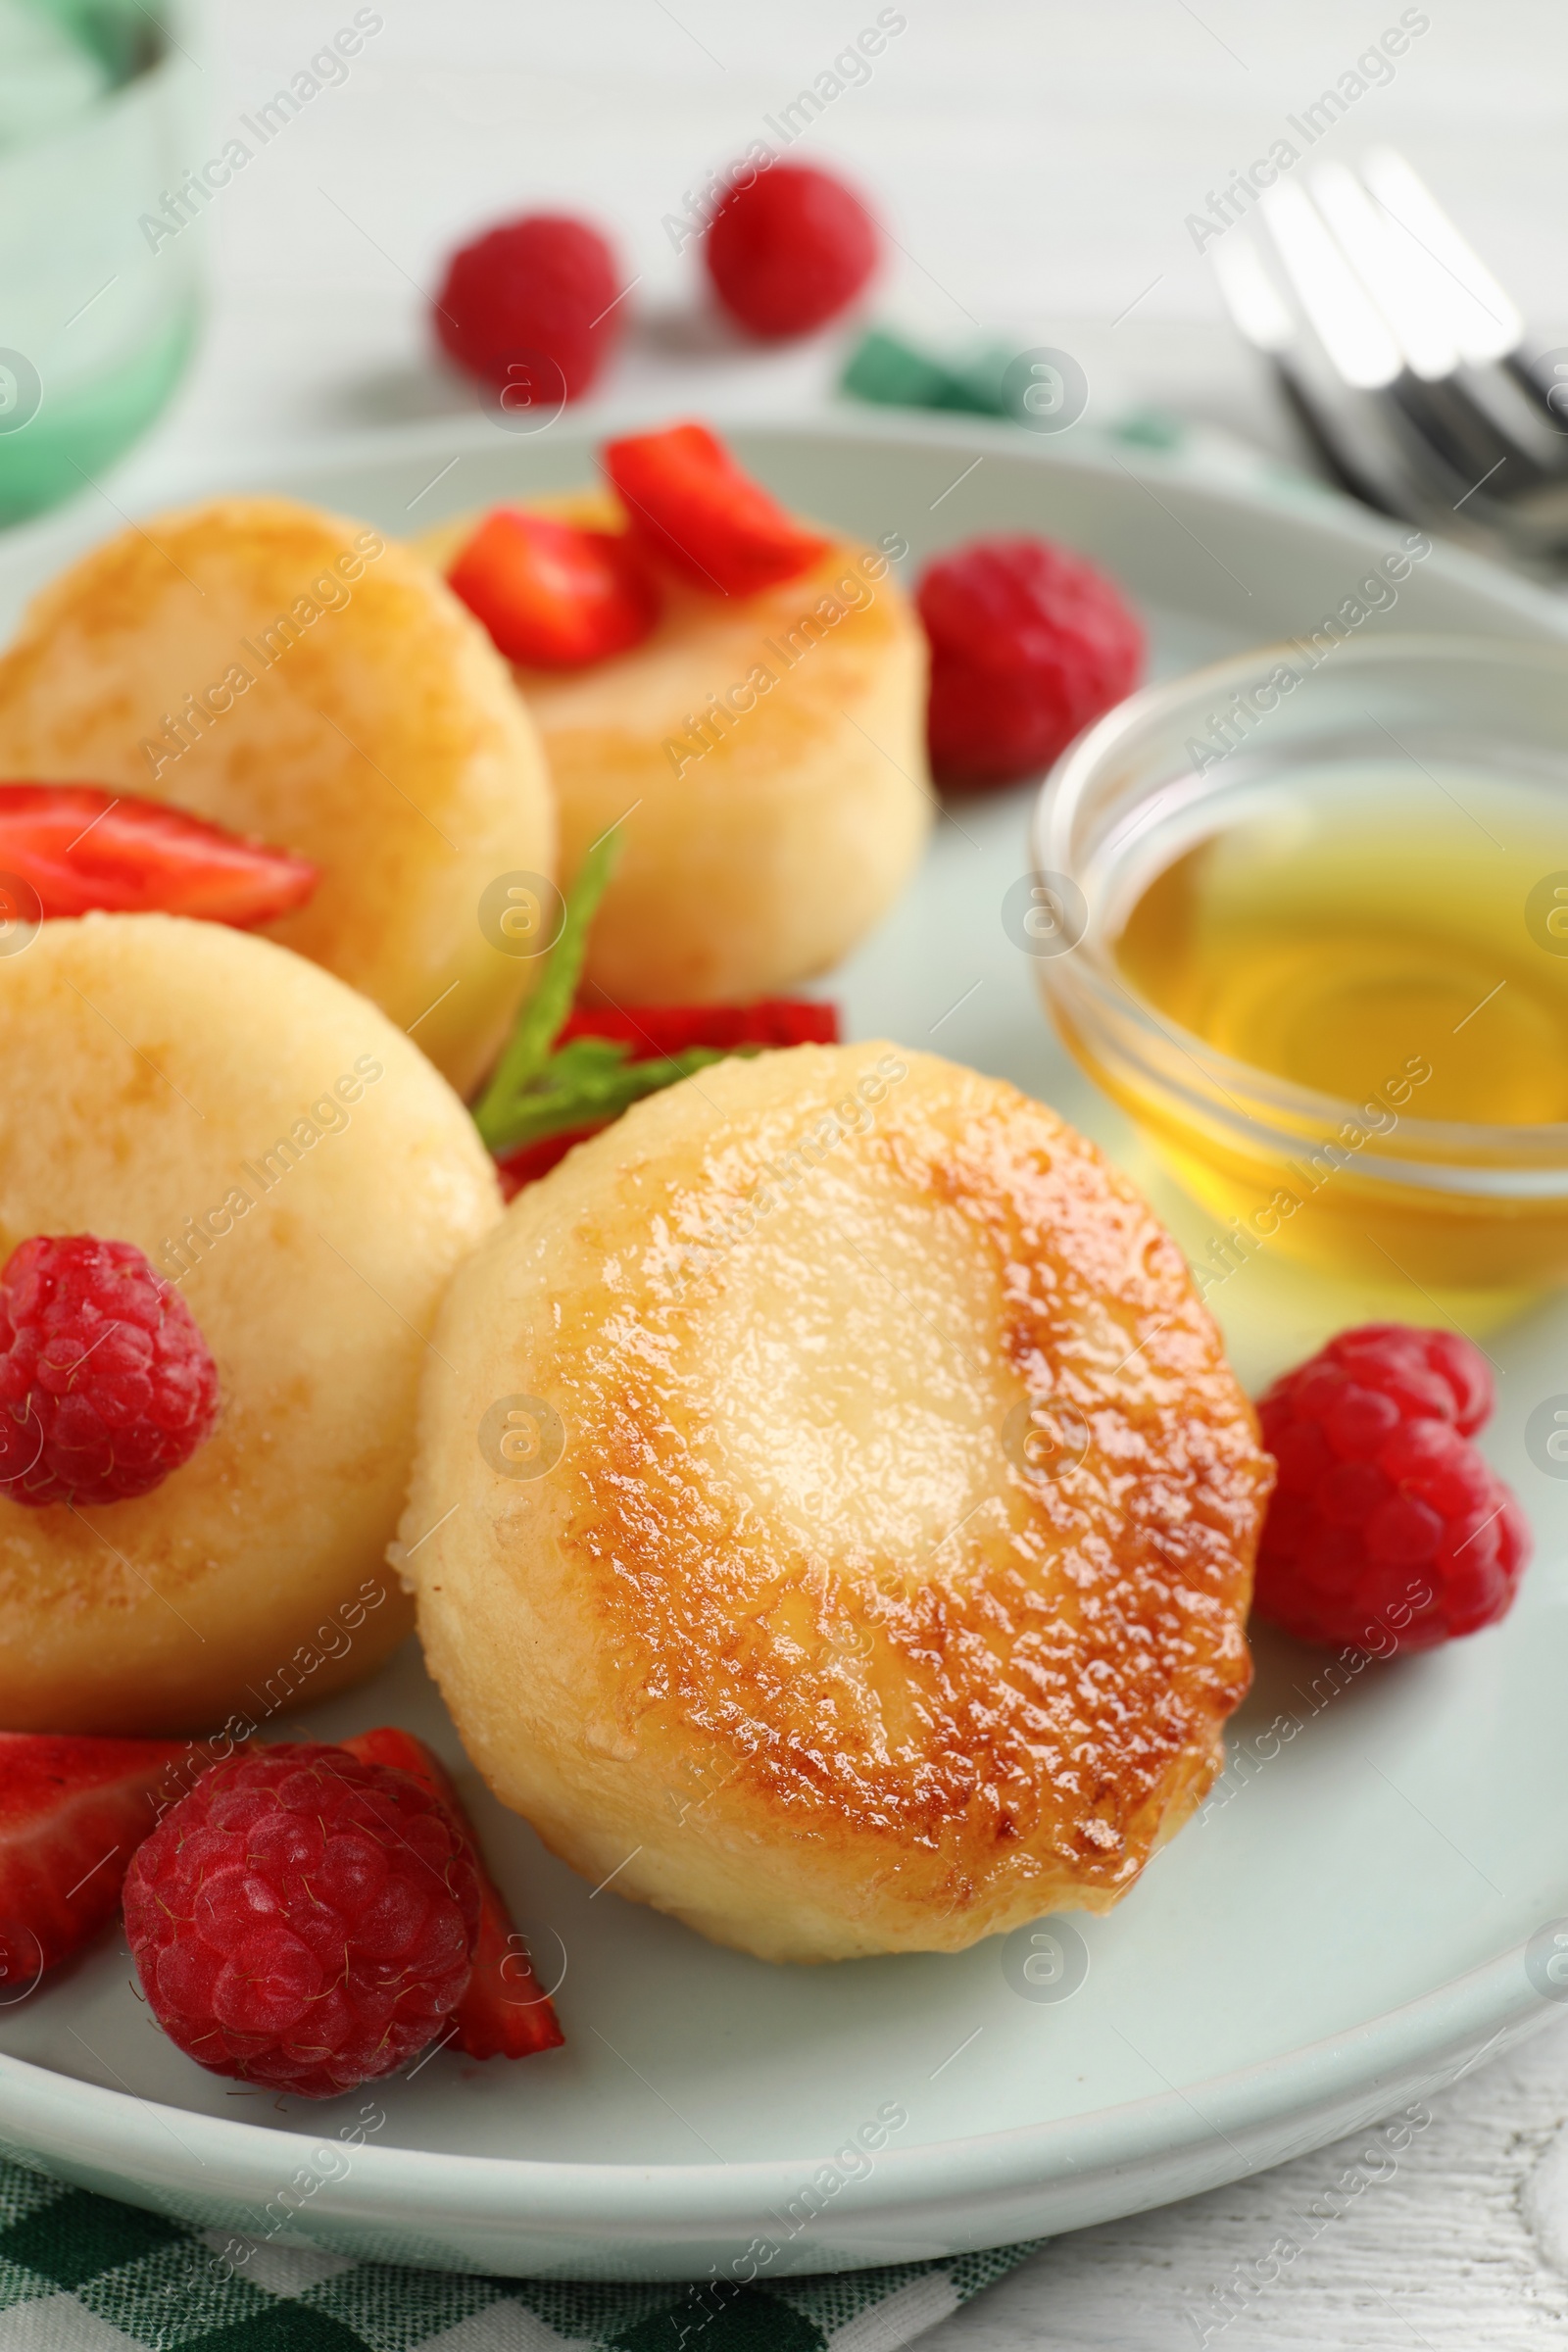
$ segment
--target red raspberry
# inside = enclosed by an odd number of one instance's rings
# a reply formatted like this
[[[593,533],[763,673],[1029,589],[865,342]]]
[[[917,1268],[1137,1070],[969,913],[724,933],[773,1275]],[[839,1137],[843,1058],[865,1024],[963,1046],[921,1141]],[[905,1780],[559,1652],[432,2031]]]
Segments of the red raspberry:
[[[1301,1640],[1388,1653],[1427,1648],[1494,1622],[1505,1614],[1532,1549],[1521,1506],[1469,1440],[1493,1410],[1493,1389],[1486,1358],[1457,1335],[1386,1324],[1351,1329],[1273,1385],[1258,1406],[1264,1444],[1276,1457],[1280,1474],[1260,1543],[1254,1600],[1257,1613]]]
[[[932,651],[928,733],[932,772],[946,785],[971,789],[1014,781],[1045,768],[1086,725],[1133,689],[1143,669],[1144,631],[1113,583],[1075,552],[1033,537],[979,538],[927,566],[916,599]]]
[[[207,1771],[137,1850],[124,1885],[124,1925],[142,1986],[159,2023],[183,2051],[211,2072],[328,2098],[397,2069],[430,2043],[466,1990],[480,1919],[479,1886],[471,1857],[438,1801],[408,1774],[321,1744],[284,1744],[239,1757]]]
[[[805,166],[778,163],[745,185],[732,187],[713,216],[705,243],[705,261],[720,303],[748,332],[770,340],[809,332],[845,309],[865,286],[879,259],[877,231],[862,202],[846,184],[826,172]]]
[[[0,1272],[0,1493],[16,1502],[38,1506],[63,1501],[98,1505],[146,1494],[190,1458],[212,1432],[220,1402],[217,1367],[185,1300],[132,1244],[84,1236],[39,1237],[21,1243]]]
[[[496,226],[453,255],[435,307],[435,333],[449,356],[468,372],[512,392],[517,409],[574,399],[587,390],[611,355],[624,324],[620,272],[610,245],[595,227],[568,217],[537,214]]]

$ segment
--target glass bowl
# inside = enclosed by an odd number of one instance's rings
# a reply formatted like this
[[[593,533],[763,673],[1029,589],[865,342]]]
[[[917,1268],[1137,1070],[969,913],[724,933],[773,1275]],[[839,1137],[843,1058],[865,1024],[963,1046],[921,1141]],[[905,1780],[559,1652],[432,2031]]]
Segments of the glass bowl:
[[[1259,808],[1322,833],[1352,796],[1431,790],[1434,829],[1451,802],[1474,825],[1476,887],[1503,888],[1497,956],[1528,987],[1532,957],[1568,956],[1568,650],[1496,640],[1389,637],[1271,646],[1136,695],[1071,745],[1042,786],[1033,820],[1031,900],[1011,911],[1014,936],[1034,956],[1048,1011],[1075,1058],[1132,1116],[1180,1184],[1224,1220],[1238,1262],[1265,1248],[1384,1288],[1396,1279],[1425,1291],[1521,1298],[1568,1280],[1568,1118],[1519,1125],[1421,1115],[1423,1079],[1483,1040],[1411,1039],[1412,1053],[1360,1102],[1320,1092],[1222,1052],[1131,986],[1116,953],[1126,921],[1152,881],[1190,849],[1219,837]],[[1516,854],[1497,836],[1527,804],[1535,828]],[[1408,801],[1411,859],[1424,850],[1418,801]]]
[[[152,421],[177,381],[193,345],[198,314],[205,211],[225,164],[202,155],[188,10],[174,0],[27,0],[0,22],[0,74],[13,48],[8,88],[0,92],[0,525],[27,516],[79,492]]]

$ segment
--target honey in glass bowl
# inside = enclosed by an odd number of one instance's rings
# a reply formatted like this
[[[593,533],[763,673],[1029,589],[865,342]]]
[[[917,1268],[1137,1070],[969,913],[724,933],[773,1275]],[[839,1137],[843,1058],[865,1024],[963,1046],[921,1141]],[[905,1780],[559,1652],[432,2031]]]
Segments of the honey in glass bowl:
[[[1568,855],[1568,828],[1550,791],[1489,777],[1387,763],[1300,776],[1228,811],[1225,828],[1180,853],[1142,891],[1113,946],[1119,971],[1152,1007],[1225,1055],[1338,1100],[1374,1098],[1392,1073],[1410,1073],[1420,1092],[1411,1107],[1424,1119],[1526,1126],[1568,1121],[1568,877],[1544,917],[1552,954],[1526,927],[1532,892]]]
[[[1038,963],[1047,1004],[1074,1054],[1135,1118],[1179,1181],[1251,1246],[1265,1245],[1354,1279],[1492,1297],[1501,1306],[1568,1279],[1568,656],[1552,648],[1430,639],[1346,645],[1309,669],[1294,648],[1272,650],[1136,698],[1089,732],[1048,781],[1036,818],[1035,859],[1048,902],[1078,909]],[[1226,740],[1208,725],[1216,704],[1252,712]]]

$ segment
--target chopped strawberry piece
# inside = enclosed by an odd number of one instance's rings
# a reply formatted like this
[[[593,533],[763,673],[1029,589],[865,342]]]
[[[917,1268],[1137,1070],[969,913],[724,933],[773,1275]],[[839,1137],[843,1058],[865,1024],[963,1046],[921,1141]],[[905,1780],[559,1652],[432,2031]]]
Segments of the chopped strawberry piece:
[[[675,1081],[694,1063],[750,1048],[777,1048],[839,1041],[838,1007],[807,1000],[763,999],[745,1005],[639,1006],[625,1010],[579,1006],[570,1011],[554,1039],[545,1073],[566,1066],[573,1041],[590,1040],[622,1050],[627,1081],[642,1080],[629,1099]],[[587,1119],[497,1152],[497,1168],[507,1201],[550,1172],[574,1146],[612,1123],[626,1105],[623,1100],[605,1117]],[[604,1101],[604,1092],[580,1086],[584,1104]]]
[[[462,551],[448,574],[450,586],[487,629],[499,651],[512,662],[547,668],[575,668],[601,661],[642,642],[655,626],[660,601],[627,534],[589,529],[514,508],[498,508],[488,514]]]
[[[607,471],[627,510],[630,531],[650,553],[694,587],[724,596],[750,596],[804,572],[826,552],[831,542],[798,524],[775,500],[738,466],[725,447],[707,427],[694,422],[609,442],[602,455]]]
[[[523,1144],[497,1156],[497,1171],[504,1200],[510,1201],[521,1191],[547,1174],[578,1143],[601,1131],[610,1121],[600,1121],[554,1134],[533,1142]]]
[[[17,909],[25,920],[74,916],[96,909],[124,912],[159,911],[248,927],[273,920],[306,903],[317,885],[319,869],[302,858],[237,835],[163,803],[110,792],[93,784],[0,783],[0,883],[37,900]]]
[[[188,1748],[189,1741],[0,1732],[0,2003],[18,1999],[40,1974],[79,1949],[115,1915],[131,1854],[156,1826],[160,1786]],[[178,1794],[177,1779],[171,1776],[166,1793]]]
[[[581,1035],[627,1042],[638,1058],[669,1056],[696,1046],[731,1051],[748,1046],[781,1048],[807,1043],[837,1044],[840,1035],[838,1009],[832,1003],[769,998],[747,1004],[638,1005],[626,1010],[577,1006],[568,1015],[555,1041],[558,1047]]]
[[[466,1843],[480,1882],[481,1912],[470,1983],[456,2010],[456,2047],[476,2060],[501,2055],[515,2059],[562,2044],[564,2038],[549,1996],[541,1989],[502,1894],[489,1874],[459,1792],[442,1763],[422,1741],[398,1727],[381,1727],[338,1743],[361,1760],[405,1771],[438,1800]]]

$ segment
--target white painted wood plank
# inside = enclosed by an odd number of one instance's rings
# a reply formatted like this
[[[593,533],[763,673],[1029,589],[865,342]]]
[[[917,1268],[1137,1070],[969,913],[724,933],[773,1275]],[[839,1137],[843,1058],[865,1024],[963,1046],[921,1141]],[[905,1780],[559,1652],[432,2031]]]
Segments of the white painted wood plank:
[[[1137,2216],[1058,2240],[925,2339],[926,2352],[1011,2352],[1014,2345],[1124,2352],[1188,2352],[1206,2341],[1230,2352],[1364,2352],[1426,2344],[1441,2352],[1531,2352],[1568,2342],[1568,2278],[1546,2263],[1527,2217],[1525,2189],[1536,2167],[1549,2152],[1557,2245],[1568,2241],[1568,2169],[1558,2150],[1568,2113],[1568,2019],[1429,2102],[1431,2123],[1415,2134],[1391,2176],[1366,2187],[1338,2218],[1320,2226],[1310,2210],[1352,2170],[1368,2173],[1364,2155],[1379,2136],[1366,2132],[1272,2172],[1152,2214]],[[1298,2259],[1281,2263],[1276,2282],[1231,2298],[1238,2315],[1226,2324],[1222,2291],[1268,2260],[1285,2239],[1303,2246]]]

